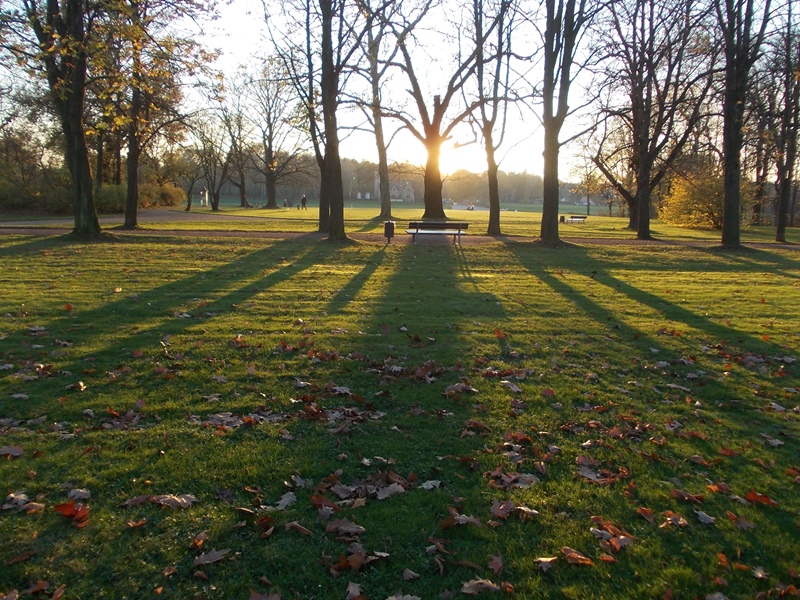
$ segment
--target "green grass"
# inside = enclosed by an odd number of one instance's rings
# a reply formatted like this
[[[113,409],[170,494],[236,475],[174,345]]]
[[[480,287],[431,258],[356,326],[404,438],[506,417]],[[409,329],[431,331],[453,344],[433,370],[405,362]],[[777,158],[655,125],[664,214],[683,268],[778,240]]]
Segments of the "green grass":
[[[383,600],[397,591],[427,599],[454,592],[476,577],[513,586],[517,598],[621,598],[702,597],[720,591],[730,598],[750,598],[795,583],[800,566],[800,443],[798,377],[800,254],[785,250],[752,250],[734,253],[687,247],[574,246],[551,250],[519,243],[459,247],[212,238],[201,240],[153,236],[113,235],[98,243],[21,236],[0,238],[0,367],[0,420],[0,447],[23,449],[22,457],[0,461],[3,492],[23,492],[44,507],[29,514],[13,508],[0,511],[0,595],[48,582],[48,595],[63,585],[66,598],[248,598],[250,591],[290,598],[345,598],[348,582],[361,585],[366,598]],[[363,506],[346,506],[331,518],[347,518],[366,529],[358,538],[367,554],[388,553],[357,571],[330,572],[352,549],[319,518],[311,496],[337,501],[335,482],[358,487],[390,474],[404,478],[406,492],[378,500],[374,488]],[[592,517],[601,517],[632,536],[634,541],[605,562]],[[90,491],[88,519],[81,529],[56,510],[73,488]],[[122,504],[133,497],[192,493],[198,501],[185,509]],[[260,411],[276,420],[227,429],[210,423],[210,415],[226,412],[244,416]],[[540,481],[524,489],[501,489],[492,473],[535,473]],[[523,521],[516,511],[505,519],[491,513],[493,500],[527,506],[540,514]],[[579,456],[594,459],[603,484],[578,475]],[[568,564],[561,548],[570,547],[593,559],[593,567]],[[194,565],[201,551],[231,550],[213,565]],[[451,507],[481,522],[448,528]],[[689,527],[664,526],[667,510],[682,515]],[[695,505],[672,497],[675,489],[705,498]],[[283,510],[271,510],[291,488],[297,501]],[[752,490],[778,504],[740,502]],[[275,530],[262,540],[258,522],[268,515]],[[755,528],[742,530],[725,513],[747,520]],[[479,391],[444,394],[461,382]],[[641,507],[655,511],[653,525],[637,513]],[[494,555],[503,559],[498,575],[487,565]],[[547,572],[535,560],[559,557]],[[702,525],[695,508],[717,519]],[[421,482],[441,480],[441,488],[424,489]],[[437,539],[447,553],[429,550]],[[707,488],[725,482],[728,493]],[[420,576],[404,580],[405,568]],[[192,541],[205,532],[201,549]]]
[[[140,228],[156,231],[173,230],[218,231],[312,232],[318,229],[318,208],[313,206],[307,211],[299,211],[294,208],[280,208],[273,210],[253,208],[224,207],[215,214],[210,208],[194,206],[191,212],[203,215],[205,219],[194,221],[182,221],[183,208],[163,209],[163,218],[156,222],[140,222]],[[604,216],[600,208],[593,206],[593,213],[583,225],[560,224],[560,236],[565,239],[578,238],[635,239],[635,233],[627,229],[628,218]],[[536,206],[513,205],[501,213],[501,228],[504,235],[510,237],[538,237],[540,232],[541,214]],[[383,221],[377,217],[379,207],[356,202],[345,206],[346,232],[351,233],[364,233],[383,234]],[[720,242],[720,232],[688,229],[653,220],[652,233],[655,238],[665,241],[700,242],[716,244]],[[448,218],[470,222],[470,234],[485,234],[488,227],[488,211],[447,210]],[[771,226],[743,226],[741,234],[743,243],[769,243],[775,240],[775,228]],[[392,210],[400,232],[404,231],[408,221],[420,219],[423,211],[421,204],[412,207],[394,206]],[[786,239],[791,243],[800,244],[800,228],[789,228]],[[586,207],[562,206],[562,214],[582,214]],[[0,220],[0,226],[15,226],[17,220],[4,216]],[[65,218],[56,225],[69,230],[72,226],[72,220]],[[52,221],[42,220],[41,226],[52,226]]]

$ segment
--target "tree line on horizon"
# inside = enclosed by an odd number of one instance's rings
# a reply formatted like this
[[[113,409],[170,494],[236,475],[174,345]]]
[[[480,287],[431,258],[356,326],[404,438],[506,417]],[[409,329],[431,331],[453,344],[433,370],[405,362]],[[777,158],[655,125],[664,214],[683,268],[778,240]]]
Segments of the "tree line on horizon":
[[[582,193],[616,197],[626,206],[630,227],[639,239],[649,239],[653,212],[684,224],[719,227],[723,247],[738,248],[743,219],[761,223],[769,214],[781,242],[796,210],[797,137],[800,125],[800,37],[790,0],[544,0],[531,6],[514,0],[474,0],[465,6],[448,0],[298,0],[262,1],[268,52],[237,71],[223,74],[213,70],[215,55],[184,25],[213,18],[216,5],[192,0],[59,0],[7,0],[0,5],[0,50],[7,73],[0,105],[0,164],[8,182],[34,199],[44,186],[67,188],[78,235],[98,234],[97,201],[109,185],[124,205],[126,227],[136,227],[142,180],[163,191],[144,191],[175,203],[175,186],[191,195],[200,182],[210,192],[212,208],[217,211],[222,186],[235,187],[245,207],[253,180],[263,185],[268,207],[278,206],[279,190],[302,181],[319,181],[319,228],[333,240],[345,238],[343,208],[353,181],[344,178],[339,139],[353,130],[370,131],[375,138],[377,193],[383,218],[391,218],[390,181],[404,166],[390,162],[391,143],[400,130],[415,137],[427,151],[420,193],[426,219],[446,219],[439,158],[445,141],[471,135],[486,155],[485,181],[490,234],[500,234],[501,173],[496,156],[506,142],[512,112],[514,125],[534,121],[543,146],[541,241],[558,244],[559,155],[567,145],[583,158],[577,174]]]

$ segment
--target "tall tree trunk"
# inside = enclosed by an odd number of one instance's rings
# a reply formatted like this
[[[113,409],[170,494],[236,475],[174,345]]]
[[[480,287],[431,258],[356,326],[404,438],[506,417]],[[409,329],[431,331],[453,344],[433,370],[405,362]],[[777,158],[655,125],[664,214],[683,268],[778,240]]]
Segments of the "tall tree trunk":
[[[274,177],[268,175],[266,178],[266,187],[267,203],[265,208],[270,209],[276,209],[278,206],[277,201],[277,197],[276,182]]]
[[[422,219],[446,219],[446,215],[443,208],[442,195],[442,180],[440,168],[440,160],[441,146],[443,141],[439,135],[431,133],[426,137],[425,144],[427,155],[427,159],[424,177],[424,202],[425,208]]]
[[[491,127],[485,129],[483,133],[485,149],[487,160],[487,173],[489,197],[489,221],[487,231],[487,235],[501,235],[500,220],[500,204],[499,191],[498,168],[496,160],[495,151]]]
[[[648,185],[644,181],[637,184],[636,199],[636,203],[638,215],[637,226],[637,239],[642,240],[649,240],[653,239],[651,234],[650,225],[651,197],[651,193]]]
[[[559,194],[558,166],[559,144],[558,140],[559,128],[554,120],[545,118],[544,131],[543,199],[541,229],[540,237],[543,243],[549,245],[557,245],[560,241],[558,226]]]
[[[741,246],[740,225],[741,150],[743,142],[744,85],[739,81],[737,65],[729,65],[727,69],[723,111],[723,140],[724,192],[722,232],[722,246],[729,249],[737,249]]]
[[[142,96],[138,80],[133,86],[131,97],[130,118],[131,119],[128,136],[128,150],[126,162],[126,199],[124,229],[135,229],[138,225],[139,176],[139,166],[141,151],[139,129],[142,104]]]
[[[368,43],[368,53],[370,77],[372,91],[371,108],[378,158],[378,188],[381,210],[379,218],[388,220],[392,218],[391,209],[391,199],[387,151],[383,128],[380,92],[380,76],[378,54],[380,44],[376,41],[371,27],[367,29]]]
[[[104,172],[104,154],[105,138],[104,131],[101,127],[97,134],[96,159],[96,166],[94,178],[95,188],[95,195],[99,194],[102,189]]]

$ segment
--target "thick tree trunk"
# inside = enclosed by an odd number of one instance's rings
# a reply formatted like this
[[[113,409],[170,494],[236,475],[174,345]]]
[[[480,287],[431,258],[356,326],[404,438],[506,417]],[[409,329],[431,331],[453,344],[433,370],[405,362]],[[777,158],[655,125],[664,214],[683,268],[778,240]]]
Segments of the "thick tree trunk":
[[[559,128],[556,121],[545,119],[544,131],[543,199],[541,229],[540,237],[543,243],[549,245],[557,245],[560,240],[558,228],[559,193],[558,166],[559,142],[558,143]]]
[[[489,199],[489,221],[487,231],[488,235],[501,235],[500,220],[500,204],[499,191],[498,168],[495,156],[495,152],[491,131],[484,133],[485,148],[487,159],[487,172]]]
[[[739,71],[740,67],[729,58],[726,67],[726,75],[723,108],[723,142],[724,190],[722,236],[722,246],[729,249],[737,249],[741,246],[740,229],[740,219],[741,151],[743,144],[743,121],[745,101],[745,77]]]
[[[128,150],[126,162],[126,199],[124,229],[135,229],[138,225],[139,175],[139,163],[141,153],[139,131],[138,131],[142,100],[139,85],[134,84],[132,91],[130,113],[131,120],[128,137]]]
[[[267,203],[265,208],[270,209],[276,209],[278,206],[277,201],[277,197],[276,182],[274,177],[268,175],[266,179],[266,187]]]
[[[72,178],[74,219],[74,235],[93,237],[101,233],[95,206],[93,182],[83,120],[84,96],[86,67],[85,60],[75,57],[75,69],[67,98],[60,98],[56,92],[56,105],[62,114],[61,122],[66,144],[66,159]]]
[[[429,135],[426,139],[425,144],[427,155],[427,159],[424,177],[424,202],[425,208],[422,219],[446,219],[446,215],[443,209],[442,194],[442,180],[440,168],[440,159],[441,147],[443,140],[437,135]]]
[[[651,174],[650,163],[648,159],[643,157],[640,161],[641,166],[637,175],[637,184],[635,200],[635,204],[637,208],[637,239],[644,240],[651,240],[652,238],[650,227],[651,195],[650,182]]]

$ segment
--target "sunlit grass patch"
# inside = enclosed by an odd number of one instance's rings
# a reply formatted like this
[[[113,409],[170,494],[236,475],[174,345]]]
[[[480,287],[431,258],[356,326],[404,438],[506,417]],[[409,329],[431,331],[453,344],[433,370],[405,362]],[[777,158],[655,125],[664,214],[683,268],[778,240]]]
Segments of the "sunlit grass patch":
[[[577,246],[548,250],[525,244],[413,246],[211,237],[202,241],[154,235],[83,244],[63,238],[4,237],[0,242],[0,442],[7,509],[0,512],[0,593],[29,590],[42,581],[75,597],[247,597],[251,590],[289,597],[342,598],[351,582],[371,598],[386,598],[398,591],[427,599],[471,589],[479,578],[524,598],[694,597],[720,592],[731,598],[773,593],[796,583],[800,547],[797,347],[800,328],[796,313],[800,261],[793,251],[757,250],[741,253],[674,247]],[[55,510],[69,500],[88,506],[88,517],[79,521]],[[183,509],[157,503],[160,496],[193,498]],[[570,564],[564,547],[578,552],[593,565]]]

